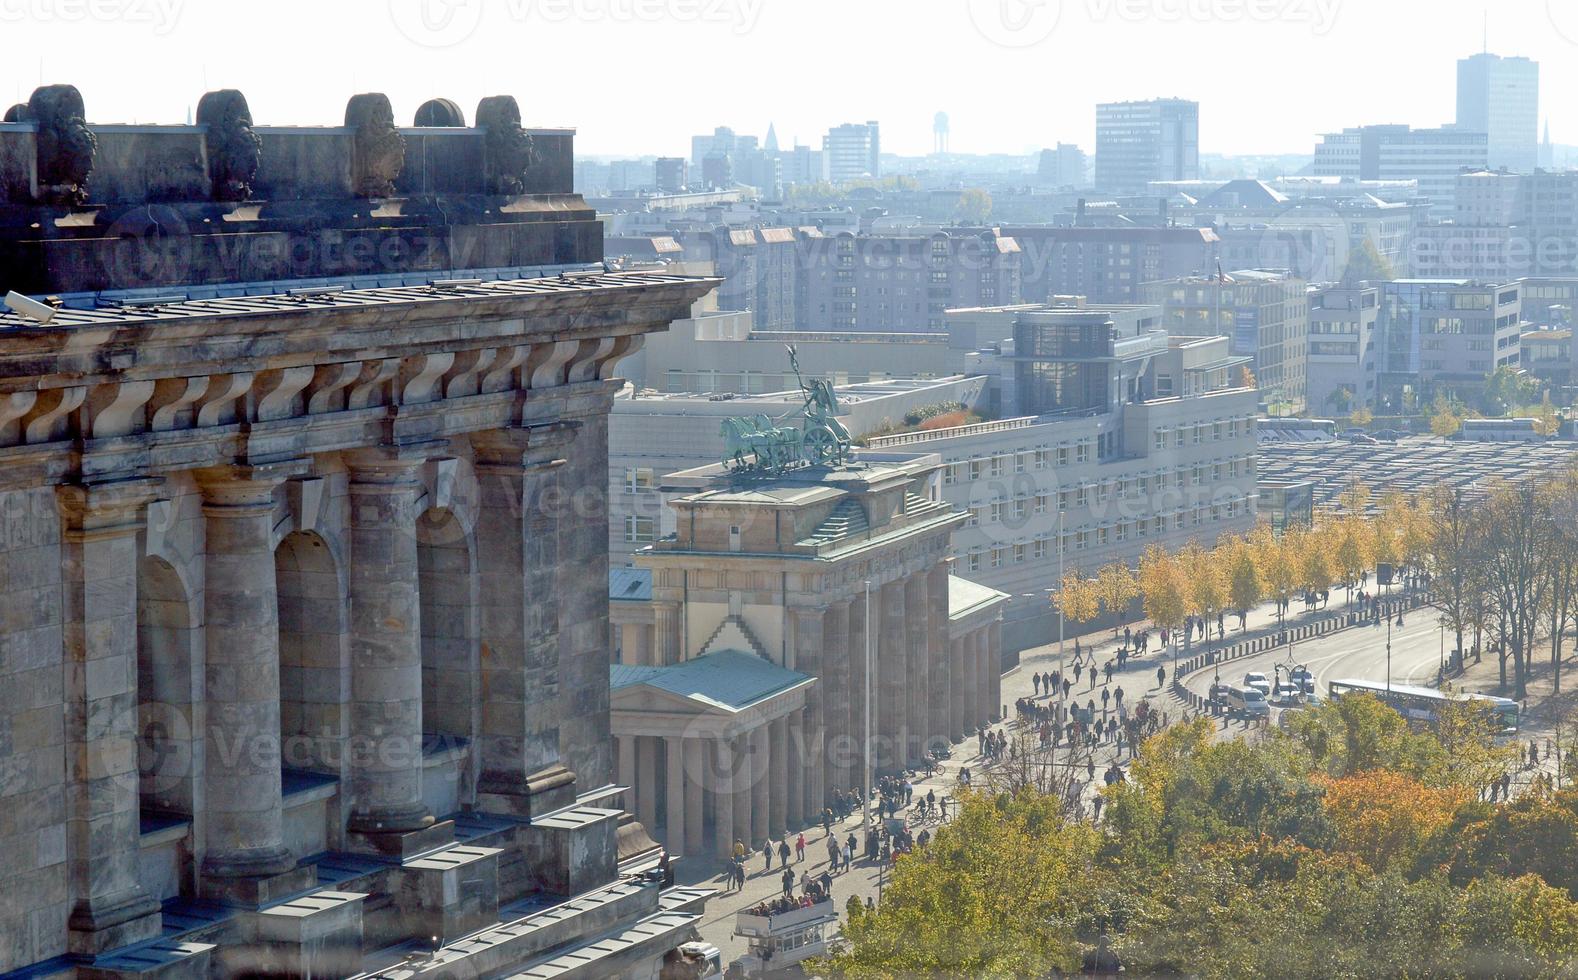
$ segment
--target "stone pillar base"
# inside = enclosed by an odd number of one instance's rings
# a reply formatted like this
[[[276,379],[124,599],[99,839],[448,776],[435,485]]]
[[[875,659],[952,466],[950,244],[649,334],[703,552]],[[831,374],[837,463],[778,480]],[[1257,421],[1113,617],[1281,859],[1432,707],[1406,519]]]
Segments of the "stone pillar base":
[[[343,978],[362,972],[362,903],[366,896],[358,893],[319,891],[260,910],[252,917],[256,946],[245,950],[250,962],[245,965],[247,971],[286,977]]]
[[[369,854],[395,858],[404,861],[420,855],[450,846],[454,843],[454,821],[447,820],[416,831],[387,833],[367,833],[347,832],[346,837],[346,849],[354,853]]]
[[[209,874],[203,875],[200,885],[201,896],[224,904],[243,908],[256,909],[311,890],[317,886],[316,865],[307,864],[279,874],[256,876],[225,877]]]
[[[498,859],[501,849],[460,845],[402,862],[397,900],[407,924],[407,932],[418,937],[432,937],[444,943],[498,922]]]
[[[612,881],[617,875],[617,832],[622,811],[590,807],[576,807],[559,813],[537,818],[519,831],[523,851],[541,889],[550,893],[569,896],[582,893]]]
[[[99,957],[76,968],[75,975],[79,980],[185,980],[210,976],[210,959],[216,947],[210,944],[183,942],[156,942],[139,946],[134,949]]]
[[[80,955],[96,955],[106,951],[155,938],[161,934],[162,920],[159,902],[139,889],[119,901],[81,904],[73,910],[68,920],[68,951]]]
[[[476,808],[483,812],[528,820],[532,818],[560,811],[576,804],[576,775],[564,766],[556,766],[522,778],[501,778],[484,773],[478,783]]]

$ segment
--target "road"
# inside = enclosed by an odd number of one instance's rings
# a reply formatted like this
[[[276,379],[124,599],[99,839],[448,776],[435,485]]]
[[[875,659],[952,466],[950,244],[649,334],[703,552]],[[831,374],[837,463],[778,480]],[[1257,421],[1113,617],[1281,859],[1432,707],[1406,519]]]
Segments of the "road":
[[[1275,666],[1305,665],[1316,676],[1317,690],[1324,695],[1330,681],[1338,679],[1386,680],[1388,631],[1384,621],[1379,625],[1358,626],[1291,645],[1284,645],[1189,674],[1184,679],[1185,686],[1195,694],[1206,695],[1219,670],[1222,683],[1240,684],[1246,672],[1259,672],[1274,680]],[[1442,654],[1443,634],[1433,608],[1427,607],[1404,614],[1404,625],[1398,628],[1393,619],[1390,637],[1391,681],[1396,684],[1435,687]]]

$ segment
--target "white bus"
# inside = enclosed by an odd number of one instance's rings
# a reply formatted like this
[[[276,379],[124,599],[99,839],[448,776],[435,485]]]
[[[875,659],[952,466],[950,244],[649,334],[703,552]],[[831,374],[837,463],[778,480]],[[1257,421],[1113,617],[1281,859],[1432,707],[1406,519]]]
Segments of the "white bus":
[[[1370,693],[1411,721],[1434,726],[1437,722],[1441,708],[1447,704],[1472,701],[1497,715],[1499,727],[1497,734],[1502,737],[1515,737],[1519,729],[1519,702],[1510,699],[1482,694],[1459,692],[1449,694],[1436,689],[1396,684],[1388,685],[1383,681],[1345,679],[1331,681],[1328,688],[1331,698],[1336,701],[1346,694]]]

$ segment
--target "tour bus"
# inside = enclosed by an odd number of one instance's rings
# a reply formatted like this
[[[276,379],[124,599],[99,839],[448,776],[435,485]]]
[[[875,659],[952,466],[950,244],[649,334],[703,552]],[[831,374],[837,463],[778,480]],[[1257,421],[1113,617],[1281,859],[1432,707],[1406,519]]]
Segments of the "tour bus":
[[[1519,705],[1517,701],[1490,695],[1460,692],[1448,694],[1436,689],[1396,684],[1387,685],[1384,681],[1348,680],[1332,680],[1329,684],[1329,694],[1335,701],[1346,694],[1366,693],[1373,695],[1411,721],[1429,725],[1436,724],[1441,707],[1453,702],[1472,701],[1483,706],[1499,718],[1499,737],[1515,737],[1519,729]]]

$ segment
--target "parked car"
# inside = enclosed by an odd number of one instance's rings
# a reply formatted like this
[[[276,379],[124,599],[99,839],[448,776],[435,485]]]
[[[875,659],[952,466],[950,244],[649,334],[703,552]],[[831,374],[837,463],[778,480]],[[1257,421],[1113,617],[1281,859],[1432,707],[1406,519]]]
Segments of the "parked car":
[[[1403,438],[1408,434],[1404,431],[1396,429],[1384,429],[1371,434],[1376,438],[1382,441],[1391,442],[1396,442]]]
[[[1273,687],[1264,673],[1255,672],[1247,672],[1243,682],[1244,686],[1258,690],[1264,696],[1269,696]]]

